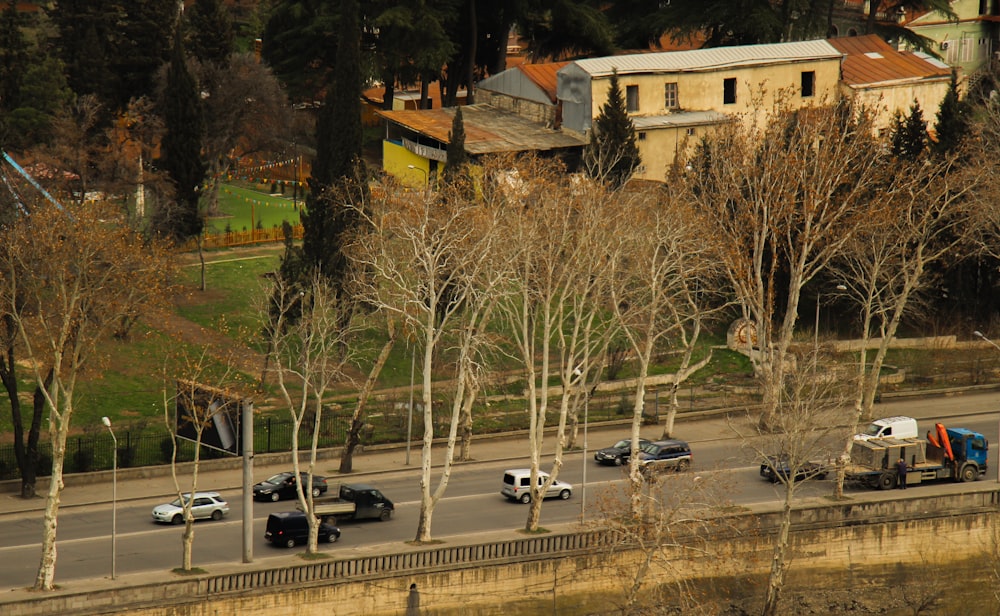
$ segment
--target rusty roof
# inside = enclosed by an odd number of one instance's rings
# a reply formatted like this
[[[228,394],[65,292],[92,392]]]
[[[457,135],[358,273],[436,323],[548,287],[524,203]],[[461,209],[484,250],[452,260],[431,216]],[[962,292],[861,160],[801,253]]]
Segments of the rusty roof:
[[[569,62],[554,62],[552,63],[530,64],[522,64],[517,67],[526,77],[544,91],[554,105],[557,101],[557,71]]]
[[[849,86],[859,86],[931,79],[950,78],[951,70],[943,64],[910,52],[898,52],[875,34],[856,37],[846,37],[829,39],[830,44],[845,55],[842,64],[842,81]]]
[[[587,142],[578,137],[552,129],[498,109],[488,104],[462,105],[466,151],[473,155],[490,153],[547,150],[582,146]],[[378,115],[393,123],[436,140],[444,144],[448,143],[456,108],[448,108],[427,110],[377,111]]]

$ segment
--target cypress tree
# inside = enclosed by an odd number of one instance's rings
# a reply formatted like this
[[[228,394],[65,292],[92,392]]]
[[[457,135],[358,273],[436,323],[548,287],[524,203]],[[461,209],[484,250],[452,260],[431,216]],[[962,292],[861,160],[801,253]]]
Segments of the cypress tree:
[[[230,56],[233,52],[235,37],[231,18],[227,10],[220,0],[197,0],[186,14],[188,22],[188,47],[194,57],[204,63],[210,63],[222,67],[228,66]]]
[[[204,123],[198,87],[186,64],[182,39],[179,30],[175,35],[171,59],[168,69],[163,105],[165,132],[161,144],[163,161],[162,165],[175,185],[177,209],[159,223],[158,232],[177,239],[184,239],[196,236],[202,232],[203,222],[199,209],[200,187],[206,174],[206,166],[201,157],[201,146],[204,129]]]
[[[969,131],[969,112],[966,103],[960,100],[957,89],[957,76],[955,71],[953,70],[949,89],[941,103],[936,118],[937,122],[935,128],[936,138],[932,145],[932,150],[937,154],[945,154],[957,148]]]
[[[629,179],[641,162],[637,144],[634,125],[628,115],[625,103],[615,69],[611,77],[608,98],[594,122],[591,140],[584,152],[584,164],[588,173],[592,178],[605,183],[612,188],[619,188]]]
[[[317,152],[309,182],[311,191],[301,218],[304,229],[303,253],[307,263],[316,268],[339,290],[344,282],[347,265],[340,248],[361,219],[353,206],[360,206],[367,194],[366,173],[362,157],[363,134],[361,122],[361,67],[359,11],[357,0],[345,0],[341,5],[337,52],[333,83],[328,88],[324,105],[319,114],[316,131]]]
[[[457,107],[455,115],[453,119],[452,128],[448,136],[448,143],[446,153],[446,165],[443,171],[443,180],[447,183],[452,183],[460,177],[464,167],[469,160],[465,149],[465,139],[464,122],[461,107]]]

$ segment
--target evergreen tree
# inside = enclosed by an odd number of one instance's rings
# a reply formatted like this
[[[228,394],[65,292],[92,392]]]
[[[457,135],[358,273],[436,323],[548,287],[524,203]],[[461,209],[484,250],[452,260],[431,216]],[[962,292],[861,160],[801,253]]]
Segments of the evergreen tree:
[[[182,39],[179,32],[175,36],[171,60],[168,68],[162,108],[165,130],[161,145],[162,155],[162,166],[172,180],[176,191],[176,210],[157,221],[157,229],[161,234],[178,239],[185,239],[199,235],[202,231],[203,221],[199,211],[200,187],[204,179],[206,166],[201,157],[204,124],[198,87],[186,63]]]
[[[11,0],[7,6],[0,15],[0,111],[8,112],[19,106],[21,85],[28,66],[28,56],[29,46],[21,30],[24,21],[16,9],[16,3]]]
[[[608,98],[594,122],[591,139],[584,152],[584,165],[590,176],[614,189],[626,183],[640,163],[640,158],[634,125],[628,115],[616,71],[611,75]]]
[[[367,194],[365,167],[361,157],[363,141],[361,118],[360,29],[357,0],[342,1],[334,82],[328,89],[325,103],[319,114],[316,131],[317,151],[310,180],[311,191],[301,218],[304,229],[303,253],[307,263],[316,268],[340,291],[348,266],[340,248],[360,220],[354,206],[360,206]]]
[[[443,179],[445,183],[451,184],[461,177],[463,169],[468,162],[468,158],[465,148],[465,136],[463,116],[461,107],[457,107],[450,132],[448,136],[448,142],[446,154],[446,164],[443,171]]]
[[[915,99],[910,108],[909,113],[904,119],[901,113],[897,110],[893,120],[891,139],[893,155],[899,158],[913,161],[918,159],[924,154],[928,143],[927,124],[923,118],[923,114],[918,102]]]
[[[957,88],[957,76],[955,71],[953,70],[949,89],[941,103],[936,118],[937,122],[935,128],[936,138],[932,145],[932,150],[937,154],[946,154],[957,148],[970,130],[969,125],[970,120],[968,106],[965,102],[960,100]]]
[[[210,63],[220,66],[227,66],[234,47],[235,37],[231,18],[228,11],[219,0],[197,0],[186,13],[188,28],[187,46],[192,55],[203,63]]]

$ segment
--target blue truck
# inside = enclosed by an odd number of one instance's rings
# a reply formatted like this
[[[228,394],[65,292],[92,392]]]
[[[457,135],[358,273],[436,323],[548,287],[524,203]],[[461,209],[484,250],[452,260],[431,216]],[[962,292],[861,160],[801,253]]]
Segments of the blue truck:
[[[963,428],[947,428],[937,423],[937,434],[928,431],[926,438],[876,438],[865,441],[855,441],[852,445],[850,459],[846,466],[845,478],[873,488],[887,489],[899,486],[898,460],[902,458],[907,465],[906,486],[918,485],[924,482],[945,479],[961,482],[975,481],[987,472],[989,442],[983,434]]]

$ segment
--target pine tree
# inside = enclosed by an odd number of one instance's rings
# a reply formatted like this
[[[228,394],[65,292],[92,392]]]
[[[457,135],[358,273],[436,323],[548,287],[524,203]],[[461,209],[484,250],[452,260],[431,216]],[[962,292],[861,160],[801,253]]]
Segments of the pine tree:
[[[211,63],[221,67],[227,66],[234,47],[235,37],[231,17],[220,0],[197,0],[190,10],[186,12],[188,36],[187,45],[193,56],[203,63]]]
[[[640,156],[636,140],[635,128],[627,112],[616,69],[611,76],[608,98],[594,122],[591,140],[584,152],[584,164],[589,176],[608,185],[612,189],[619,187],[626,183],[640,163]]]
[[[162,234],[178,239],[184,239],[196,236],[202,232],[203,221],[199,211],[200,187],[204,179],[206,166],[201,157],[201,146],[204,124],[198,87],[186,64],[182,38],[179,32],[175,36],[173,49],[167,74],[162,113],[166,130],[162,140],[162,166],[174,183],[176,194],[177,210],[159,221],[157,230]]]
[[[347,262],[340,250],[346,238],[361,220],[353,207],[362,203],[367,193],[366,173],[362,155],[363,135],[361,121],[360,29],[357,0],[342,1],[334,81],[327,91],[325,102],[317,120],[317,152],[309,182],[311,191],[301,218],[304,229],[303,252],[307,263],[316,268],[339,289],[346,275]]]
[[[904,119],[901,113],[897,111],[894,117],[891,136],[892,152],[898,158],[913,161],[918,159],[924,154],[928,143],[927,124],[923,117],[923,112],[918,103],[915,99],[910,108],[909,113]]]
[[[446,154],[446,165],[443,171],[443,179],[445,183],[454,183],[461,175],[464,167],[469,160],[465,149],[465,139],[464,122],[461,107],[457,107],[450,132],[448,136],[448,142]]]
[[[21,30],[24,21],[16,9],[15,4],[12,0],[0,15],[0,110],[8,112],[16,108],[20,101],[20,90],[28,64],[28,44]]]
[[[939,155],[949,153],[958,147],[969,131],[969,113],[967,104],[959,98],[957,87],[957,75],[953,70],[949,89],[942,101],[936,116],[937,121],[935,127],[936,139],[932,145],[932,150]]]

